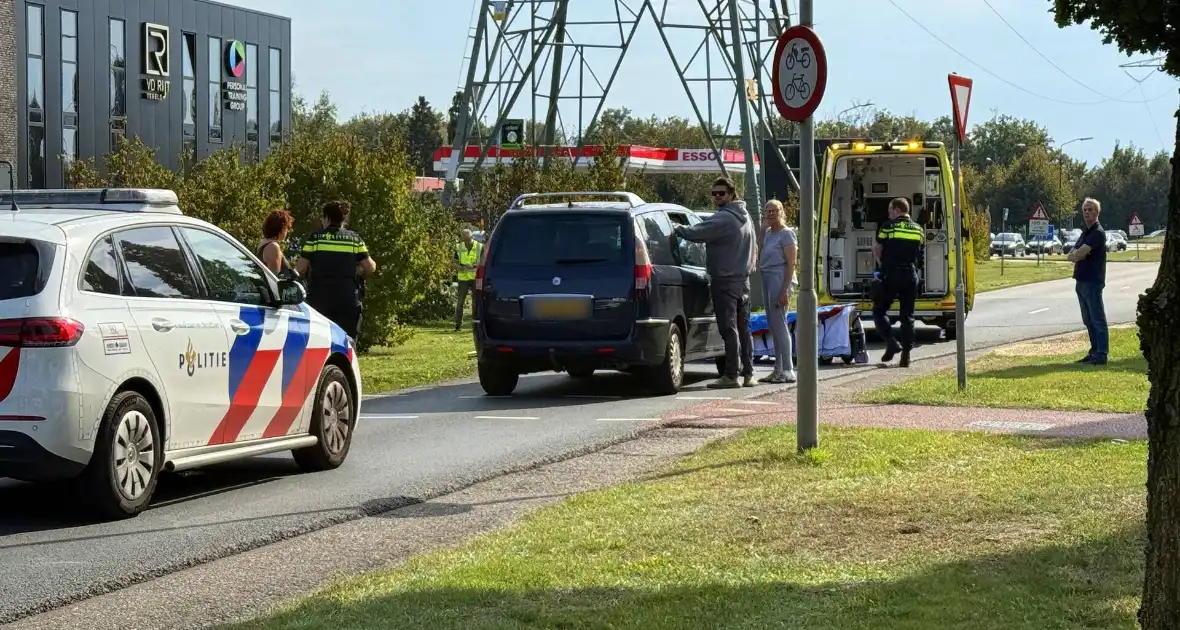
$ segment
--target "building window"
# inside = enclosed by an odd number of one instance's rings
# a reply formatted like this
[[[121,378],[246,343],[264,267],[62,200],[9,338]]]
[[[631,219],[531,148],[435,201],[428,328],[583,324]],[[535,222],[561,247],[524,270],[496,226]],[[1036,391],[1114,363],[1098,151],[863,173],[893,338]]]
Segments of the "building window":
[[[109,115],[110,135],[110,148],[112,152],[117,151],[126,135],[126,96],[127,92],[126,61],[126,46],[125,25],[122,20],[114,19],[109,19],[110,89],[109,97],[110,111]]]
[[[257,58],[258,50],[257,44],[246,44],[246,114],[247,142],[256,147],[258,142],[259,138],[258,93],[258,62]],[[257,155],[256,148],[253,153]]]
[[[281,53],[280,49],[270,48],[269,53],[269,131],[271,142],[276,143],[280,142],[282,137],[281,96]]]
[[[182,60],[183,86],[182,148],[182,163],[190,166],[195,159],[195,122],[197,107],[195,63],[196,49],[195,35],[191,33],[183,33]]]
[[[62,122],[62,148],[61,157],[63,169],[63,182],[68,185],[70,180],[70,168],[77,155],[78,119],[79,100],[77,63],[78,59],[77,13],[69,10],[61,10],[61,46],[62,62],[61,66]]]
[[[26,9],[27,29],[27,86],[28,100],[27,104],[28,138],[28,187],[36,189],[45,188],[46,184],[45,135],[44,29],[44,8],[38,5],[29,4]]]
[[[222,78],[221,39],[211,36],[208,40],[208,71],[209,93],[209,141],[214,142],[222,142],[222,125],[221,82]]]

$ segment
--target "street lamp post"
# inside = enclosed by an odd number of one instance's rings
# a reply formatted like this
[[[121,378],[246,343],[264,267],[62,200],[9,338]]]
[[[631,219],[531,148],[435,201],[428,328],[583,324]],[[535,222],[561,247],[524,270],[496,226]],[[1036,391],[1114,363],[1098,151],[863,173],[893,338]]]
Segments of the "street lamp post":
[[[1058,160],[1059,166],[1059,187],[1063,187],[1065,182],[1064,153],[1062,150],[1062,153]],[[1079,137],[1066,141],[1059,146],[1059,150],[1061,150],[1067,145],[1073,142],[1089,141],[1093,139],[1093,137]],[[1073,221],[1073,217],[1071,212],[1070,225],[1072,229]]]

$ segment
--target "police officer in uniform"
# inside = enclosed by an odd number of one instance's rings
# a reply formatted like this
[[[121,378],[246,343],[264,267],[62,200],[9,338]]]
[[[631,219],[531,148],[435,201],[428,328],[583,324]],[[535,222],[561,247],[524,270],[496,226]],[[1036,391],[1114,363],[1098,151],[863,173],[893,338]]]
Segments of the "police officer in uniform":
[[[461,329],[464,307],[468,293],[472,292],[476,275],[476,269],[479,263],[482,251],[482,244],[474,239],[472,231],[464,228],[461,232],[461,242],[456,244],[455,251],[458,267],[456,275],[457,285],[457,301],[455,313],[455,331],[457,332]],[[475,307],[473,303],[472,313],[474,319]]]
[[[311,233],[303,242],[296,268],[301,276],[307,278],[308,290],[308,304],[337,324],[354,340],[358,337],[362,313],[363,279],[376,271],[376,264],[370,256],[363,240],[357,233],[345,228],[351,205],[346,201],[333,201],[324,205],[322,211],[322,229]]]
[[[922,247],[924,233],[922,227],[911,219],[909,201],[901,196],[891,201],[889,207],[889,220],[879,226],[873,251],[879,270],[876,295],[874,300],[873,317],[876,331],[885,339],[887,346],[881,362],[888,363],[900,349],[901,355],[899,367],[909,367],[913,340],[914,312],[918,281],[917,265]],[[893,336],[887,313],[895,298],[898,302],[901,327],[900,346]]]

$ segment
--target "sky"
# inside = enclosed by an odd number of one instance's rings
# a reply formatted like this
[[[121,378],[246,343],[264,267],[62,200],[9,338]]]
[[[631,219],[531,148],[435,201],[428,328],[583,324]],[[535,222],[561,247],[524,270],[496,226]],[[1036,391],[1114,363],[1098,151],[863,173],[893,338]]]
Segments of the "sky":
[[[974,79],[969,126],[998,114],[1033,119],[1047,128],[1056,145],[1078,137],[1093,137],[1066,145],[1065,152],[1096,167],[1116,144],[1134,144],[1149,154],[1173,150],[1180,82],[1151,68],[1120,68],[1121,64],[1148,58],[1122,54],[1087,25],[1058,28],[1053,20],[1051,0],[816,0],[815,27],[828,54],[828,83],[817,117],[828,118],[865,101],[892,112],[932,119],[952,112],[946,74],[954,72]],[[396,112],[408,108],[423,94],[437,109],[445,109],[467,73],[464,59],[473,25],[475,0],[226,0],[231,4],[291,17],[293,37],[292,68],[298,93],[311,97],[326,89],[344,118],[363,112]],[[628,108],[636,115],[696,117],[652,18],[645,14],[604,105]],[[615,0],[572,0],[571,17],[612,19]],[[686,23],[706,24],[703,12],[693,0],[670,0],[669,14]],[[672,45],[683,65],[702,38],[687,30],[672,35]],[[587,57],[591,69],[604,83],[612,68],[615,52],[599,49]],[[612,41],[602,27],[586,27],[570,36],[582,43]],[[575,100],[563,104],[562,121],[576,120]],[[713,100],[718,112],[729,112],[731,93]],[[526,98],[512,113],[527,118],[530,113]],[[704,77],[703,58],[698,58],[690,74]],[[793,16],[799,0],[787,0]],[[625,0],[635,9],[643,0]]]

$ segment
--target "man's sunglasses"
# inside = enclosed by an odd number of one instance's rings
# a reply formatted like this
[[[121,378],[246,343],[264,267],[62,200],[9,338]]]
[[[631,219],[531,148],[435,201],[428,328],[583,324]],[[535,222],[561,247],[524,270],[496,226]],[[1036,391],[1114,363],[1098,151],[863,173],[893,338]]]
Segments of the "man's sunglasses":
[[[712,190],[711,193],[713,197],[720,197],[729,194],[727,190]]]

